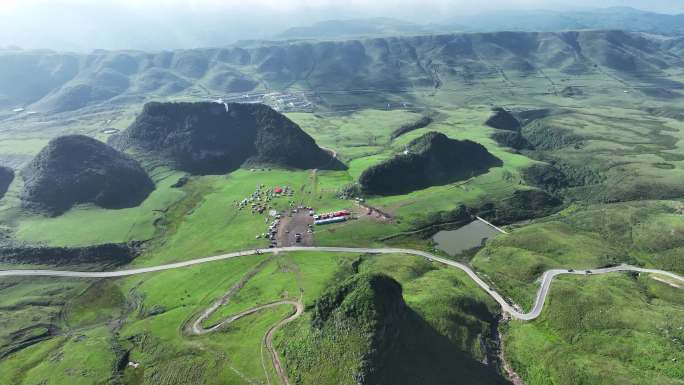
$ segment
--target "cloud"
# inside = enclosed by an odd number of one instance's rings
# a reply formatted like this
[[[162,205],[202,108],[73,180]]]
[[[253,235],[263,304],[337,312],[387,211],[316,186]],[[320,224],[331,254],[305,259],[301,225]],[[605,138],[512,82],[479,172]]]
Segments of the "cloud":
[[[493,10],[530,9],[562,9],[597,6],[597,0],[489,0],[477,2],[470,0],[0,0],[0,46],[16,45],[28,48],[51,48],[59,50],[89,50],[95,48],[122,49],[126,48],[145,49],[164,49],[227,45],[237,40],[269,38],[290,27],[308,25],[324,20],[382,16],[402,19],[418,23],[441,23],[459,16],[465,16]],[[600,6],[630,6],[647,10],[684,13],[684,0],[601,0]]]

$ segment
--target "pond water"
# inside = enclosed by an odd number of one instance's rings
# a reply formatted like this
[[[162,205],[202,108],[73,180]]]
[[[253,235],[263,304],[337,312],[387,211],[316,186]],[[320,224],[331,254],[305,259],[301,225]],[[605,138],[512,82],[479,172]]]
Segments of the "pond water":
[[[436,244],[436,248],[443,251],[452,256],[457,255],[467,250],[481,246],[484,240],[488,239],[500,234],[497,230],[486,224],[477,220],[456,230],[445,231],[441,231],[434,235],[433,239]]]

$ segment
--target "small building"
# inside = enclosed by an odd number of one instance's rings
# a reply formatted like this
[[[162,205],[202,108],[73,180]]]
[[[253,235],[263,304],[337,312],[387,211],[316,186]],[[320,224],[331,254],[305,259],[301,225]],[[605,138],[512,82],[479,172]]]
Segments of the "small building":
[[[323,225],[335,223],[343,222],[347,220],[347,216],[338,216],[340,217],[336,217],[324,219],[315,220],[317,221],[313,222],[317,225]]]

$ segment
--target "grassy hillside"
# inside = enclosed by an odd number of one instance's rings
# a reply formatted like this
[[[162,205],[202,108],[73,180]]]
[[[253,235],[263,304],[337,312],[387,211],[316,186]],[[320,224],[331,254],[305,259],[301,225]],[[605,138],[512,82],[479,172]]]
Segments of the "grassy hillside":
[[[358,384],[413,384],[417,382],[427,382],[435,384],[450,383],[457,379],[464,383],[479,384],[508,383],[493,370],[474,360],[455,343],[472,338],[481,333],[488,334],[487,328],[494,321],[485,303],[471,302],[471,308],[464,311],[469,323],[449,322],[446,335],[426,318],[404,303],[401,285],[393,279],[382,274],[356,274],[326,291],[312,306],[310,314],[285,332],[282,343],[283,354],[287,358],[291,374],[298,384],[321,383]],[[466,335],[458,335],[466,330]]]
[[[582,278],[563,278],[552,288],[547,308],[540,319],[531,323],[513,322],[507,326],[505,344],[506,356],[528,385],[589,383],[594,384],[640,384],[669,385],[679,384],[684,375],[682,363],[684,356],[682,346],[684,325],[681,290],[654,280],[651,276],[643,275],[638,277],[620,274],[600,277]]]
[[[463,180],[487,173],[490,169],[504,164],[500,160],[489,153],[483,145],[470,141],[461,141],[449,139],[446,135],[436,132],[429,132],[407,144],[404,153],[397,155],[390,159],[367,168],[359,178],[359,183],[363,191],[370,195],[397,195],[437,185],[443,185]]]
[[[662,201],[580,207],[574,206],[558,214],[517,229],[510,235],[499,237],[488,243],[487,247],[478,253],[472,262],[475,267],[490,279],[506,294],[526,308],[530,308],[538,286],[537,280],[543,271],[553,268],[587,269],[625,263],[635,264],[667,270],[683,274],[684,270],[681,257],[681,234],[684,229],[684,216],[680,212],[681,202]]]
[[[280,308],[257,313],[210,335],[194,337],[186,336],[184,325],[266,258],[254,256],[190,268],[122,279],[101,281],[81,280],[16,280],[1,288],[4,308],[10,309],[11,318],[3,317],[3,346],[15,346],[26,340],[25,345],[0,361],[0,381],[12,383],[31,383],[43,381],[47,384],[88,383],[109,379],[115,383],[145,384],[202,382],[212,384],[247,384],[275,377],[268,355],[261,348],[262,338],[267,329],[290,311]],[[497,368],[483,366],[480,362],[488,353],[483,349],[493,343],[490,333],[497,307],[460,272],[434,265],[415,257],[396,255],[373,256],[337,255],[326,253],[303,253],[274,256],[239,292],[216,318],[221,319],[256,305],[282,298],[300,299],[308,306],[313,306],[326,289],[344,280],[355,271],[370,274],[385,272],[403,284],[405,301],[432,341],[440,343],[429,348],[438,353],[456,354],[459,368],[479,371],[472,383],[497,383]],[[305,325],[308,315],[277,335],[277,346],[298,342],[297,330]],[[463,373],[450,371],[441,375],[443,380],[458,378]],[[125,366],[128,360],[140,362],[140,369]],[[422,345],[426,341],[412,339],[412,333],[404,332],[408,340]],[[349,302],[349,306],[361,305],[361,298]],[[398,366],[400,355],[389,361]],[[418,370],[411,375],[431,375]],[[304,379],[312,372],[301,371]],[[435,364],[425,361],[426,369]],[[435,357],[445,361],[447,355]]]

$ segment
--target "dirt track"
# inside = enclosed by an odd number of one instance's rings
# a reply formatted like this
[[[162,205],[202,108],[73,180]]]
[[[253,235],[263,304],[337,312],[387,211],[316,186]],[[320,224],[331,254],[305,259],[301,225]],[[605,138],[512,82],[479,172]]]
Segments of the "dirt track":
[[[270,327],[264,337],[263,341],[268,351],[277,374],[283,385],[290,385],[289,379],[283,365],[277,352],[273,346],[273,338],[276,331],[284,325],[298,318],[304,312],[304,307],[299,301],[287,300],[281,300],[258,306],[245,310],[237,314],[230,316],[218,323],[207,328],[202,327],[202,323],[206,320],[221,307],[229,303],[230,299],[240,291],[248,282],[252,278],[260,272],[273,258],[269,258],[260,263],[241,278],[236,284],[231,287],[225,295],[216,301],[196,318],[186,330],[190,334],[199,335],[208,334],[239,320],[245,317],[263,310],[285,305],[293,306],[295,311],[276,324]],[[268,375],[266,368],[264,368],[267,379]]]

